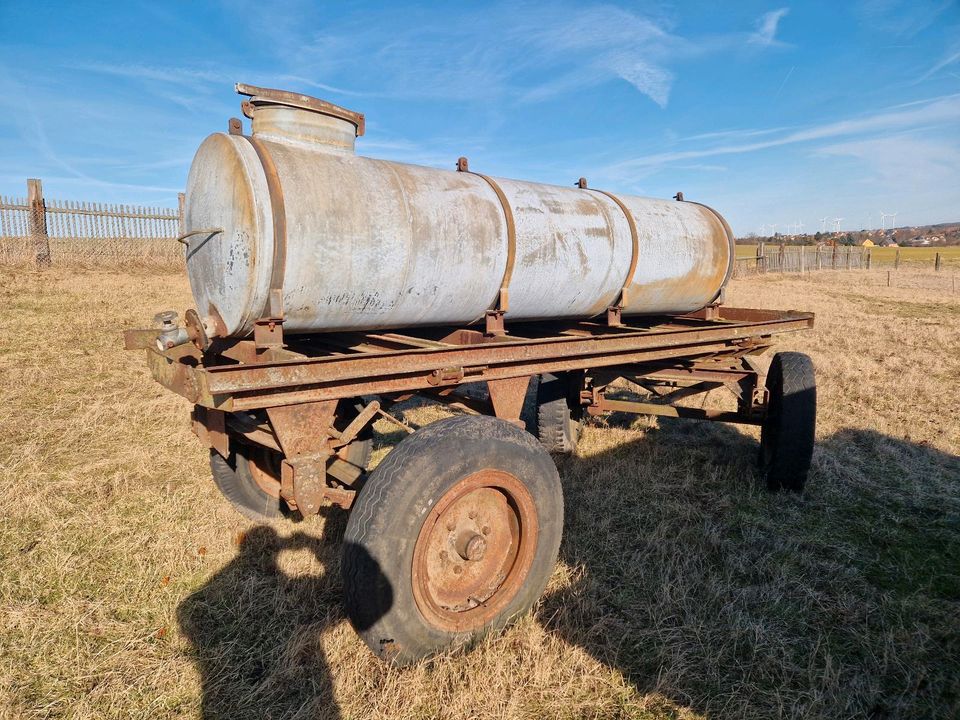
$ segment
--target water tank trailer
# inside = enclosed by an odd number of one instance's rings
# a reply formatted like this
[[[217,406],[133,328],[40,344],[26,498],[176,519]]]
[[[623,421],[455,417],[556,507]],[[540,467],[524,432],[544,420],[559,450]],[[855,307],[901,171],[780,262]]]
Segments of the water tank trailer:
[[[366,125],[363,115],[309,96],[239,84],[249,135],[238,118],[200,144],[189,173],[181,238],[196,308],[158,313],[156,327],[125,331],[125,347],[145,350],[152,377],[193,404],[192,428],[210,452],[213,481],[236,510],[256,521],[317,514],[325,504],[349,510],[342,561],[346,612],[371,650],[385,659],[404,664],[460,644],[527,611],[542,593],[556,561],[563,524],[561,481],[550,453],[576,453],[583,423],[591,416],[621,412],[760,426],[759,473],[770,490],[803,491],[813,449],[816,406],[814,370],[807,355],[777,352],[768,366],[757,361],[779,333],[812,328],[811,313],[725,307],[722,299],[734,265],[733,232],[716,210],[688,200],[642,198],[589,187],[585,179],[561,187],[492,177],[472,170],[464,157],[445,170],[362,157],[353,150]],[[401,415],[412,397],[449,405],[455,415],[414,428]],[[370,470],[374,421],[398,426],[406,436]],[[714,389],[729,391],[728,408],[696,407],[688,401]],[[528,395],[533,411],[521,418]]]

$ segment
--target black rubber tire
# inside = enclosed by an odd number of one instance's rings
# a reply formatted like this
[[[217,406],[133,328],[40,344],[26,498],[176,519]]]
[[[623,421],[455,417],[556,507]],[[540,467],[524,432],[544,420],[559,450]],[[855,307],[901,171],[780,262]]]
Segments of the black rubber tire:
[[[231,452],[229,458],[225,458],[214,450],[210,450],[210,463],[214,484],[237,511],[249,519],[257,521],[272,521],[285,516],[286,506],[281,499],[272,496],[262,490],[250,474],[248,454],[253,450],[248,446],[241,443],[231,443]]]
[[[767,375],[766,386],[769,393],[767,414],[761,432],[760,467],[768,489],[772,491],[787,490],[799,493],[803,491],[811,463],[815,436],[816,412],[816,383],[813,363],[806,354],[794,352],[782,352],[774,355]]]
[[[559,375],[545,374],[541,376],[537,391],[537,437],[549,453],[572,454],[576,451],[582,428],[582,409],[577,398],[573,397],[574,389],[579,396],[581,379],[577,373],[564,373]]]
[[[342,565],[345,609],[355,629],[374,653],[401,666],[470,642],[488,632],[504,627],[508,622],[529,610],[541,595],[556,563],[563,525],[563,501],[560,480],[552,459],[530,434],[505,421],[485,416],[458,416],[434,422],[402,440],[370,474],[353,507],[345,530]],[[447,632],[427,623],[414,600],[412,572],[415,545],[426,517],[446,491],[467,475],[488,468],[504,470],[521,480],[532,496],[539,527],[537,543],[528,575],[504,609],[482,628],[466,633]]]

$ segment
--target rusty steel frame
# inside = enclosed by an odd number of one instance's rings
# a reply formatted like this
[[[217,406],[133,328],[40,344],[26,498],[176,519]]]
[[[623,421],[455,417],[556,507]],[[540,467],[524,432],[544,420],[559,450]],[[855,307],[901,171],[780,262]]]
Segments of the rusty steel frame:
[[[667,318],[647,326],[637,324],[611,327],[603,323],[518,324],[514,329],[524,337],[508,336],[497,342],[482,342],[460,345],[393,333],[389,336],[403,349],[387,349],[364,340],[364,333],[346,333],[345,351],[315,355],[284,350],[278,359],[248,362],[227,362],[228,358],[250,357],[254,354],[241,349],[251,341],[239,341],[217,353],[202,353],[191,345],[182,345],[162,353],[148,347],[148,363],[155,380],[196,404],[230,412],[387,393],[425,390],[465,383],[524,377],[540,374],[628,365],[659,363],[683,370],[696,360],[720,356],[735,357],[760,351],[774,334],[811,328],[814,319],[810,313],[723,308],[719,319],[705,320],[705,311]],[[337,344],[337,334],[312,336],[322,343]],[[469,329],[458,331],[472,341]],[[288,347],[298,347],[293,338]],[[450,338],[455,331],[440,336]]]
[[[629,324],[585,321],[515,324],[505,336],[468,328],[432,328],[412,334],[401,332],[349,332],[283,337],[284,347],[276,347],[274,338],[214,342],[204,352],[190,342],[160,352],[155,345],[157,330],[129,330],[123,335],[127,349],[145,349],[154,380],[194,403],[193,430],[206,445],[227,456],[230,438],[281,453],[280,495],[303,514],[317,513],[324,502],[350,508],[364,472],[347,460],[347,446],[375,417],[385,417],[411,432],[410,428],[381,408],[379,400],[366,401],[341,432],[334,427],[339,401],[377,395],[388,405],[416,395],[472,412],[494,415],[517,425],[532,375],[580,370],[579,401],[588,415],[625,412],[760,425],[766,411],[766,395],[754,357],[770,348],[772,335],[813,327],[812,313],[710,307],[687,315],[630,319]],[[737,399],[736,411],[683,407],[672,403],[719,388],[727,388]],[[648,402],[607,398],[609,384],[622,377],[651,394]],[[486,401],[462,395],[456,388],[467,383],[485,383],[489,393]],[[243,420],[244,411],[254,411],[261,420]]]

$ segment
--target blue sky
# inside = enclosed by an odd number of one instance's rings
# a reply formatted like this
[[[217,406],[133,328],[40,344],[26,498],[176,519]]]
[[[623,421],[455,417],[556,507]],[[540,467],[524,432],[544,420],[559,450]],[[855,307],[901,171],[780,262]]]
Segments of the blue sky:
[[[0,2],[0,194],[23,196],[25,177],[41,177],[47,197],[174,206],[198,143],[239,113],[234,81],[306,92],[367,114],[367,135],[357,142],[360,154],[449,168],[463,154],[479,172],[565,185],[585,175],[593,187],[668,198],[678,190],[723,212],[739,235],[801,222],[806,230],[820,229],[821,217],[843,217],[842,228],[879,227],[879,212],[898,212],[897,225],[960,220],[960,2],[939,0],[827,2],[446,3],[246,2]]]

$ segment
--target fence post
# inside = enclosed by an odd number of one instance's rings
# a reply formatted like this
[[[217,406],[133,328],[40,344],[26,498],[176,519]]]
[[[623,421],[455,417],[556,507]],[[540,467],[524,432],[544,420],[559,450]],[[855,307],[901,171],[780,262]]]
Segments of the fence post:
[[[832,250],[831,269],[834,270],[836,269],[837,250],[837,246],[835,243]]]
[[[822,270],[822,246],[817,244],[816,256],[816,260],[817,270]]]
[[[48,232],[47,234],[45,205],[42,192],[42,184],[40,179],[28,179],[27,184],[30,230],[30,234],[33,239],[37,267],[41,269],[50,267],[51,259]]]
[[[851,257],[851,248],[847,246],[846,250],[845,265],[845,269],[849,270],[851,266],[850,255]]]
[[[941,269],[941,253],[937,251],[935,258],[935,271],[940,271]]]
[[[869,270],[871,269],[872,261],[872,250],[868,248],[866,252],[866,269]]]
[[[757,261],[756,261],[758,272],[761,273],[765,272],[766,269],[765,264],[765,257],[764,242],[760,241],[757,246]]]
[[[785,270],[785,246],[782,241],[779,246],[778,258],[779,264],[779,269],[782,274]]]
[[[895,269],[899,269],[900,259],[900,250],[901,249],[897,248],[895,254],[894,270]]]
[[[800,245],[799,270],[801,276],[805,270],[805,264],[804,259],[805,253],[805,249],[803,245]]]
[[[178,235],[182,235],[186,232],[185,229],[185,193],[181,192],[178,195]]]

